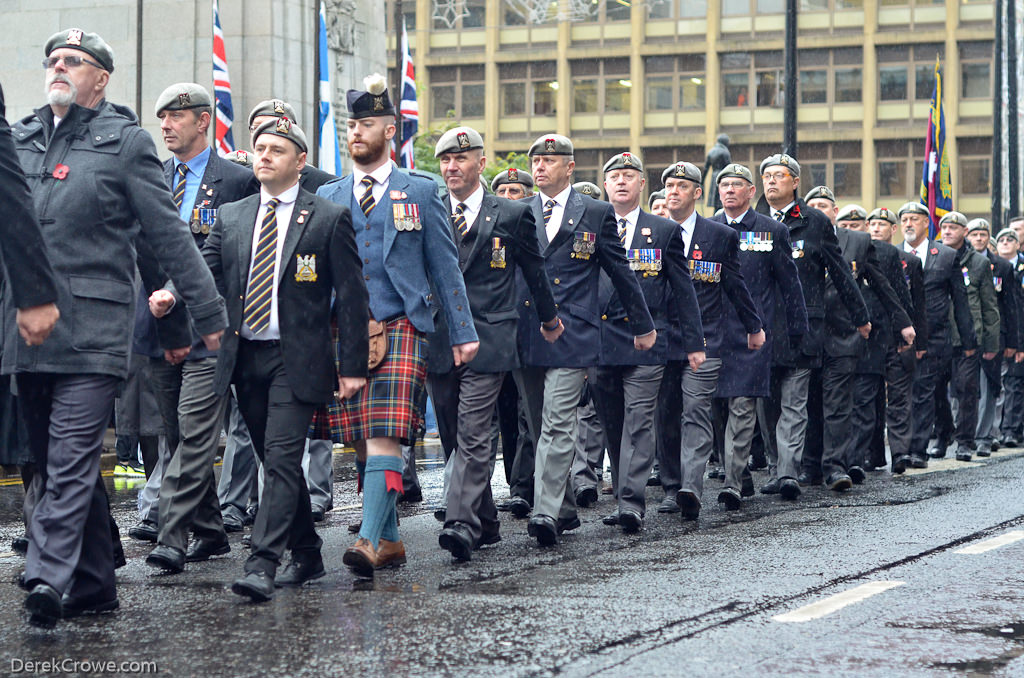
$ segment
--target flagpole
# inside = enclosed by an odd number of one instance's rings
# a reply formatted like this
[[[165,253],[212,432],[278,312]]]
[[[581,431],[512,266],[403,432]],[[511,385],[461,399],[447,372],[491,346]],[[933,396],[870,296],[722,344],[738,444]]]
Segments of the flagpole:
[[[1002,202],[1003,188],[1002,148],[1003,130],[1002,119],[1003,103],[1003,76],[1004,70],[1003,61],[1004,43],[1003,39],[1004,25],[1004,8],[1006,0],[995,0],[995,45],[994,110],[994,120],[992,156],[991,191],[991,205],[992,233],[998,233],[1002,228],[1004,214]]]
[[[402,0],[394,0],[395,4],[394,24],[395,28],[396,87],[394,91],[397,95],[399,105],[396,109],[396,131],[394,139],[397,164],[402,166],[401,153],[403,140],[402,135],[402,115],[400,103],[404,89],[403,82],[403,52],[401,43],[402,33],[402,20],[403,16],[402,5]]]
[[[321,56],[320,49],[320,0],[312,0],[314,21],[314,69],[315,67],[313,110],[313,115],[317,122],[313,127],[313,142],[314,156],[311,164],[316,167],[320,167],[319,157],[320,151],[320,139],[321,133],[319,121],[320,115],[320,92],[322,75],[320,67]]]
[[[1008,58],[1006,66],[1008,88],[1006,104],[1008,117],[1007,128],[1009,151],[1006,171],[1009,188],[1009,208],[1011,216],[1020,215],[1020,195],[1021,191],[1020,172],[1020,148],[1018,124],[1019,109],[1018,94],[1018,61],[1021,57],[1017,52],[1018,45],[1016,7],[1016,0],[1007,0],[1006,5],[1007,49]]]

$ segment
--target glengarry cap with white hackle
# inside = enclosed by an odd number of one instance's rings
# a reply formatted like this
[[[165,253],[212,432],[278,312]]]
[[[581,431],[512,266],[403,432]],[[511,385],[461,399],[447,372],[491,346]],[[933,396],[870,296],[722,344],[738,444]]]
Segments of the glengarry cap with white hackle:
[[[347,90],[347,103],[351,118],[358,119],[371,117],[396,116],[396,111],[388,95],[386,79],[381,75],[376,73],[365,78],[363,83],[367,90]]]

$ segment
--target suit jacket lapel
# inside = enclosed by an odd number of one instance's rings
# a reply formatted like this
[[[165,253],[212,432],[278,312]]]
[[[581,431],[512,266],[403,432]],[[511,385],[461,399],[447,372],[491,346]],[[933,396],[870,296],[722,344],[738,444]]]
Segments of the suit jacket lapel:
[[[559,246],[572,235],[583,214],[584,209],[582,196],[573,189],[571,189],[565,207],[564,206],[560,227],[553,240],[549,243],[548,249],[553,250]]]
[[[392,190],[403,191],[409,186],[408,177],[396,168],[392,168],[387,189],[371,213],[371,215],[378,210],[384,210],[384,232],[383,237],[384,255],[386,259],[393,245],[397,232],[394,225],[393,204],[390,196]]]
[[[173,179],[175,162],[173,158],[166,160],[163,164],[163,173],[168,186],[173,191],[174,187],[172,183]]]
[[[474,259],[475,256],[482,246],[489,241],[494,228],[495,222],[498,217],[499,206],[496,198],[485,193],[476,221],[473,227],[476,232],[474,241],[471,247],[470,252],[466,259],[467,264]]]
[[[541,197],[539,193],[535,193],[532,197],[528,199],[531,207],[534,213],[538,241],[542,255],[546,254],[546,249],[549,242],[547,237],[546,228],[543,218],[543,209]]]
[[[454,223],[454,220],[452,219],[453,211],[450,194],[446,194],[442,201],[446,211],[446,215],[448,215],[448,222],[451,236],[454,242],[458,245],[460,241],[460,237]]]
[[[278,281],[282,279],[284,271],[288,269],[288,264],[296,250],[299,242],[307,225],[314,217],[313,196],[306,191],[300,189],[299,195],[293,208],[291,218],[282,248],[279,269],[277,273]]]
[[[260,206],[260,193],[251,198],[250,206],[243,213],[243,220],[237,232],[238,260],[241,283],[240,289],[245,291],[247,287],[251,259],[255,225]]]

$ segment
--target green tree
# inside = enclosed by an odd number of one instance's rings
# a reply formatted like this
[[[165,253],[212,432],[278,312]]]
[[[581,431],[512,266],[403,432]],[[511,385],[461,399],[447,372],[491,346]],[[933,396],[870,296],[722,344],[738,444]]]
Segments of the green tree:
[[[454,117],[454,112],[449,112],[447,119],[435,125],[426,131],[419,134],[414,141],[414,154],[417,169],[440,174],[439,160],[433,156],[437,142],[445,132],[459,126]],[[484,170],[482,180],[488,189],[493,178],[499,173],[509,168],[514,167],[529,172],[530,166],[529,158],[526,154],[513,151],[503,156],[499,155],[494,158],[490,158]]]

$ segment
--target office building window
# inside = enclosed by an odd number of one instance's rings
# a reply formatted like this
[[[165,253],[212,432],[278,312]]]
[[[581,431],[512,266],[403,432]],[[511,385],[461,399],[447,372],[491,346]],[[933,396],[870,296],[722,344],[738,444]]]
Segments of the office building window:
[[[800,104],[823,104],[827,103],[828,97],[828,89],[827,85],[828,75],[828,71],[821,69],[805,69],[800,71],[799,83],[800,91]]]
[[[836,142],[831,144],[821,143],[805,143],[800,145],[801,179],[801,190],[805,193],[815,186],[822,185],[830,187],[838,197],[859,196],[861,191],[861,144],[857,142]]]
[[[573,175],[573,183],[581,181],[588,181],[600,186],[604,194],[604,179],[602,171],[604,164],[611,158],[626,149],[576,149],[574,159],[576,164]],[[607,194],[602,197],[607,201]]]
[[[759,107],[779,107],[783,105],[784,94],[782,63],[782,52],[772,52],[740,53],[728,53],[722,55],[723,105],[727,107],[746,107],[755,104]],[[750,92],[756,93],[752,99]]]
[[[571,62],[573,113],[612,113],[629,111],[630,92],[633,84],[629,78],[629,60],[624,58],[598,60],[588,59]]]
[[[432,25],[434,30],[452,30],[475,29],[484,27],[486,23],[486,0],[463,0],[458,3],[433,3]]]
[[[877,165],[878,173],[876,194],[881,199],[886,199],[891,208],[913,198],[919,189],[924,151],[924,141],[885,140],[876,142]]]
[[[959,188],[961,195],[991,195],[991,164],[992,140],[984,138],[962,138],[957,141],[960,157]]]
[[[546,116],[554,115],[556,106],[556,94],[559,84],[556,79],[556,62],[538,62],[526,63],[518,62],[499,65],[500,86],[499,93],[500,110],[504,116],[521,116],[525,115]]]
[[[854,9],[863,10],[863,0],[799,0],[799,12],[832,11]]]
[[[707,16],[707,0],[658,0],[647,3],[647,19],[690,19],[703,18]]]
[[[739,16],[772,14],[780,14],[785,12],[785,0],[722,0],[722,16]]]
[[[855,102],[861,102],[861,74],[862,50],[858,48],[841,48],[835,49],[804,50],[800,56],[800,63],[806,66],[799,71],[800,104],[829,104]]]
[[[991,71],[993,60],[993,43],[987,42],[970,42],[960,44],[961,82],[961,96],[965,99],[988,99],[993,96]]]
[[[431,85],[430,90],[431,118],[437,120],[451,116],[458,121],[464,118],[483,118],[485,109],[484,65],[468,65],[459,67],[432,67],[429,72]]]
[[[700,54],[674,57],[659,56],[649,57],[645,60],[646,111],[670,110],[703,110],[705,106],[705,56]]]
[[[936,58],[942,59],[944,55],[944,46],[940,43],[909,46],[879,46],[877,54],[879,65],[879,97],[881,101],[902,101],[927,100],[931,98],[935,83],[934,72]]]

